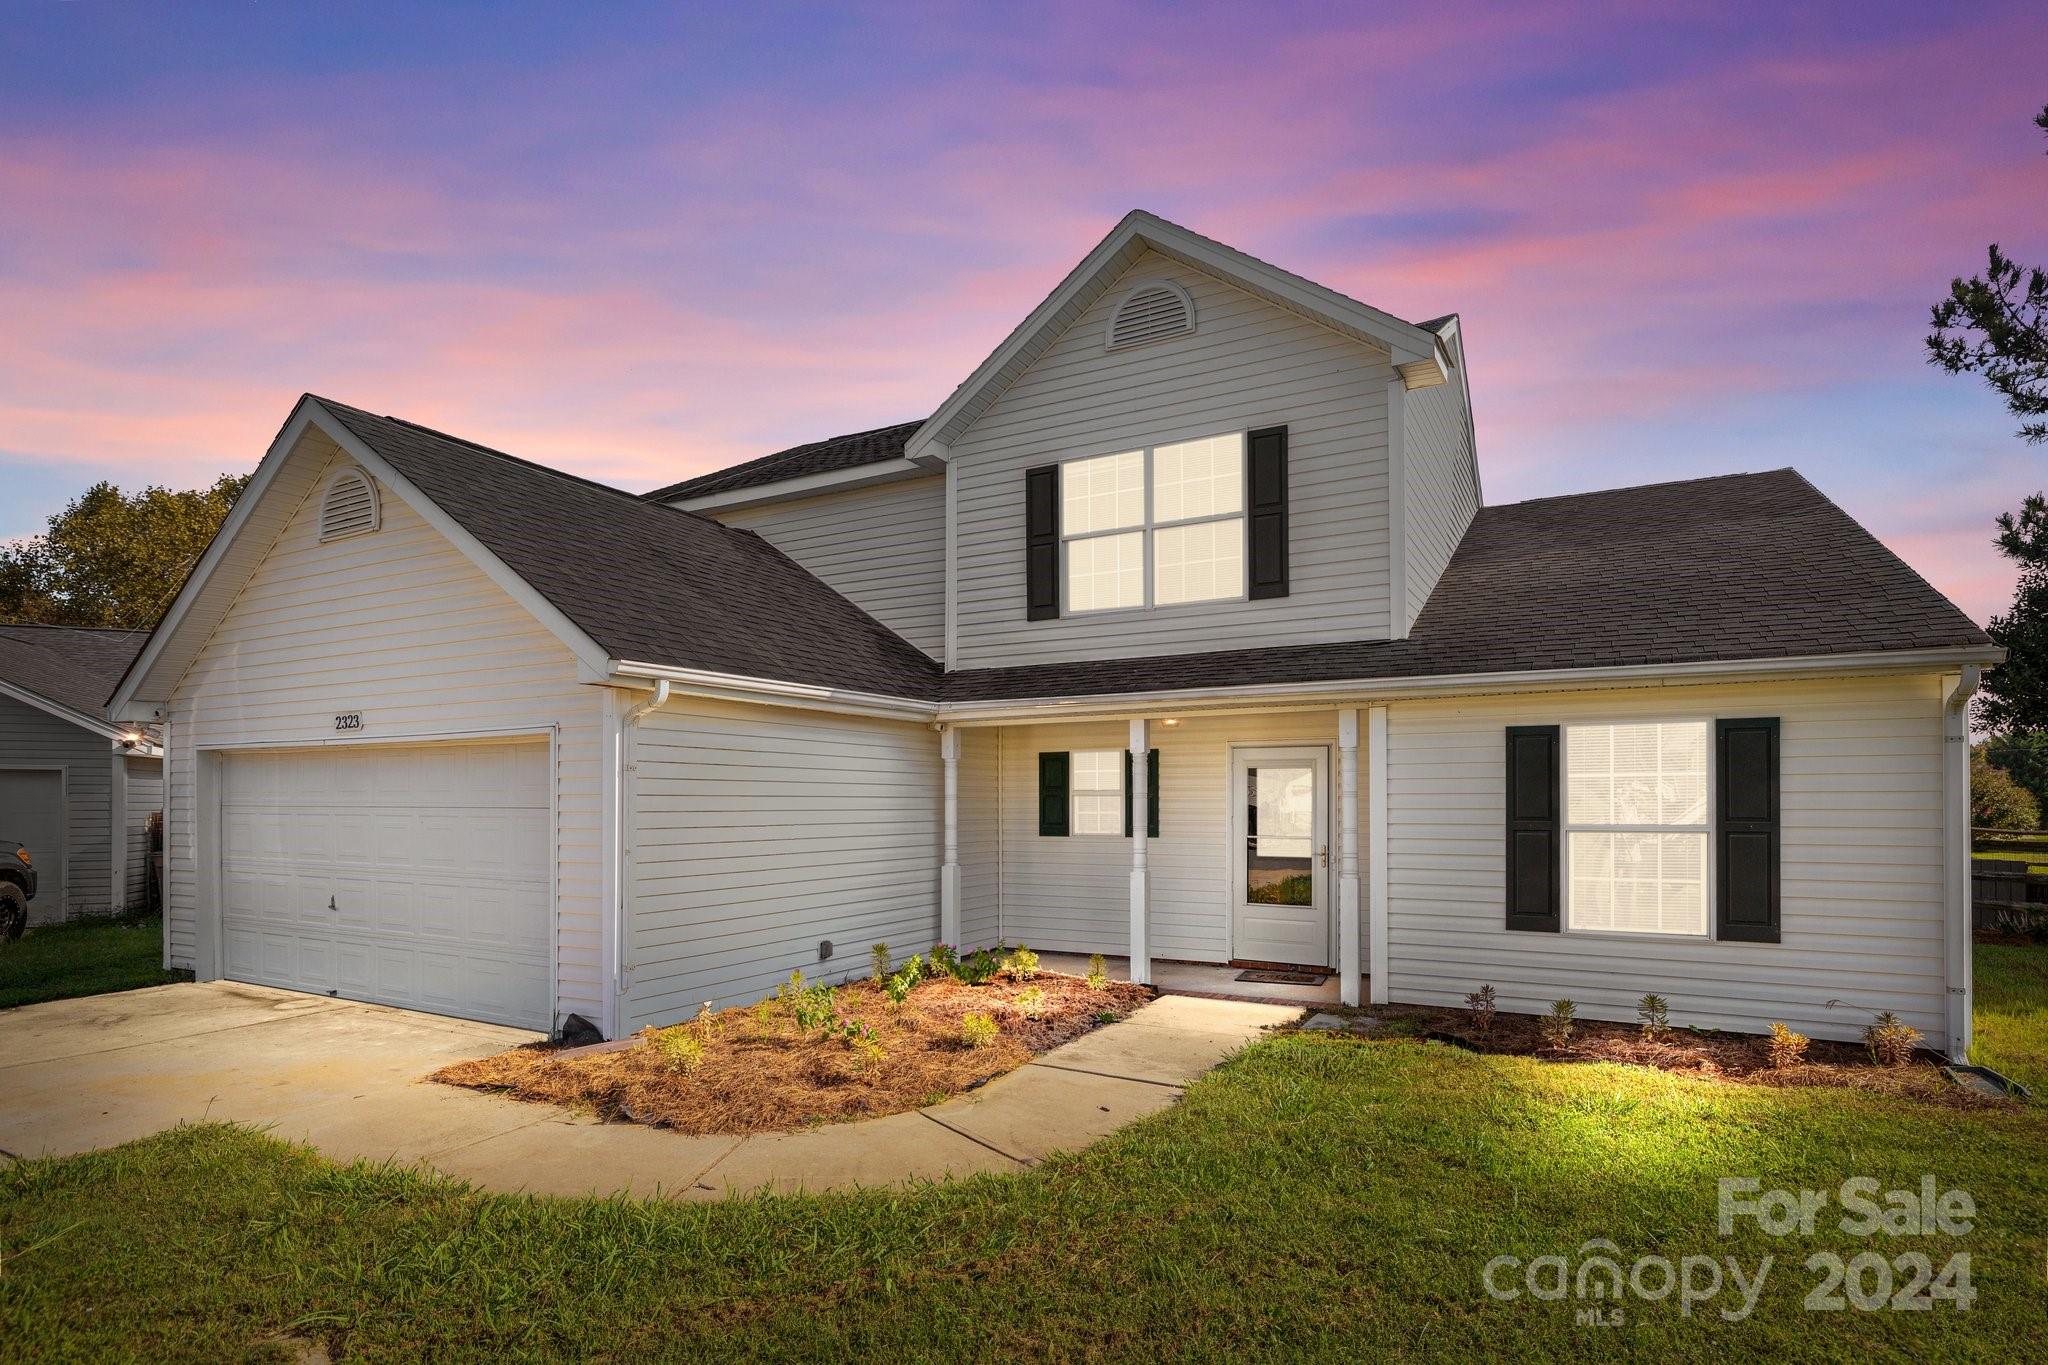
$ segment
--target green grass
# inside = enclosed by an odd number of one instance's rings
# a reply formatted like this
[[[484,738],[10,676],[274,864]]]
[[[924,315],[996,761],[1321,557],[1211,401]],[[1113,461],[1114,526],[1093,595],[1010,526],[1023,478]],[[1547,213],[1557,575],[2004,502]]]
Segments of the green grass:
[[[83,919],[30,929],[19,942],[0,945],[0,1008],[158,985],[180,979],[183,974],[162,969],[162,929],[160,916]]]
[[[1641,1069],[1477,1056],[1442,1046],[1301,1035],[1263,1041],[1191,1088],[1182,1103],[1083,1152],[1025,1173],[918,1191],[693,1205],[489,1196],[413,1171],[329,1165],[310,1153],[228,1126],[185,1128],[108,1152],[0,1169],[0,1356],[235,1360],[272,1350],[282,1333],[322,1339],[339,1359],[694,1358],[1211,1360],[1636,1356],[1645,1359],[2034,1357],[2043,1338],[2042,1267],[2048,1256],[2048,1127],[2037,1108],[1965,1112],[1868,1092],[1724,1085]],[[1735,1324],[1672,1299],[1629,1302],[1623,1327],[1576,1326],[1573,1301],[1497,1303],[1481,1291],[1481,1270],[1494,1255],[1571,1255],[1591,1238],[1611,1239],[1625,1264],[1641,1255],[1776,1258],[1757,1312]],[[1979,1221],[1968,1235],[1858,1241],[1825,1215],[1815,1236],[1716,1235],[1716,1177],[1755,1175],[1768,1187],[1831,1189],[1853,1174],[1914,1188],[1924,1173],[1975,1196]],[[1973,1310],[1804,1312],[1809,1253],[1972,1254]]]
[[[2039,1101],[2048,1102],[2048,945],[2010,946],[1979,944],[1974,948],[1975,1024],[1971,1059],[2027,1086]]]

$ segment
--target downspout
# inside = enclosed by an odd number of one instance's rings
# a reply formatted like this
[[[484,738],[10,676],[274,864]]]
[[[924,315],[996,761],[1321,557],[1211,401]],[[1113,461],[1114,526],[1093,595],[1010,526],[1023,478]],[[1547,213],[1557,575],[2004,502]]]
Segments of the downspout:
[[[639,719],[669,702],[672,682],[663,678],[656,681],[650,698],[627,709],[620,719],[619,769],[615,776],[619,794],[616,804],[619,824],[618,840],[617,903],[613,908],[616,928],[613,937],[612,981],[615,1000],[630,991],[633,960],[628,912],[632,891],[634,859],[634,830],[631,776],[636,770],[634,730]],[[623,1004],[617,1004],[614,1014],[623,1015]]]
[[[1973,1007],[1971,869],[1969,705],[1981,683],[1981,666],[1965,665],[1945,698],[1943,711],[1944,819],[1947,920],[1944,935],[1948,1050],[1952,1060],[1966,1064],[1972,1039]]]

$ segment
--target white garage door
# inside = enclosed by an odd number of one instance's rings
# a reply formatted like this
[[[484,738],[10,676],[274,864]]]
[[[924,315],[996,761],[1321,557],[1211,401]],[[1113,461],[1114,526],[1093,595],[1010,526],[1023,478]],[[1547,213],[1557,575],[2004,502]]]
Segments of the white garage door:
[[[235,979],[537,1029],[549,1028],[550,836],[548,746],[538,743],[363,745],[228,756],[222,776],[222,872],[225,973]]]

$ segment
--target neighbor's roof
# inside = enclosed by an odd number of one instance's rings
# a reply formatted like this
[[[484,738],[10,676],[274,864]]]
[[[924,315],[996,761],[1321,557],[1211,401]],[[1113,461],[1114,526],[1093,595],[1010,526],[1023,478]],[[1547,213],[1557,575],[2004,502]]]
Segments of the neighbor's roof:
[[[648,500],[665,501],[705,496],[902,458],[906,441],[922,424],[922,419],[799,445],[649,492],[643,496]]]
[[[71,710],[105,722],[109,695],[148,637],[148,630],[111,630],[32,625],[0,625],[0,679]]]
[[[1794,470],[1778,470],[1549,498],[1481,509],[1406,640],[1315,645],[956,672],[945,679],[949,703],[1226,687],[1784,658],[1991,645],[1983,630]]]
[[[332,417],[427,496],[614,659],[907,697],[928,697],[936,692],[938,665],[755,534],[407,422],[315,397]]]

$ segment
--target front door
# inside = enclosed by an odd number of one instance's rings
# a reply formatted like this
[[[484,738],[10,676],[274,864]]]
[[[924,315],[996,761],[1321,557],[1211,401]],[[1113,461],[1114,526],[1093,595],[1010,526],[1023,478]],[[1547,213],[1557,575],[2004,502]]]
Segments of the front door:
[[[1331,960],[1328,884],[1328,752],[1321,745],[1232,749],[1232,957],[1237,961],[1327,967]]]

